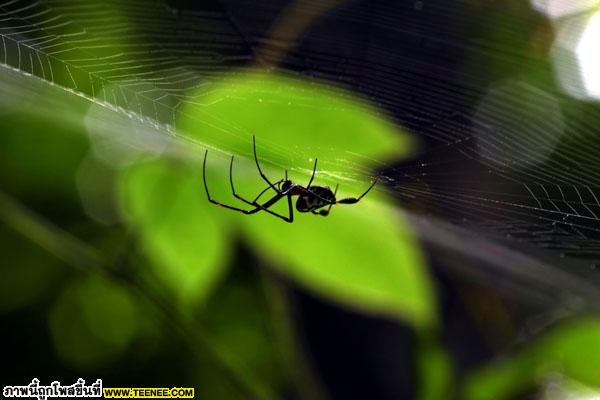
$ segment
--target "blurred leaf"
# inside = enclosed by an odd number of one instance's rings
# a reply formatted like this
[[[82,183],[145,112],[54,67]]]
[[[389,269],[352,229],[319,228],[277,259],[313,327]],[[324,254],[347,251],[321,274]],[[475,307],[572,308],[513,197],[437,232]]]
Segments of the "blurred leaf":
[[[510,359],[497,362],[473,374],[467,382],[464,390],[466,399],[499,399],[510,398],[520,392],[536,385],[543,377],[558,373],[588,386],[600,388],[600,320],[591,318],[565,323],[556,328],[525,349],[519,354]]]
[[[197,172],[165,161],[157,161],[137,165],[124,172],[121,182],[121,197],[125,210],[129,213],[133,225],[139,229],[145,248],[151,259],[155,272],[164,284],[176,295],[182,306],[190,306],[205,299],[224,273],[228,258],[229,242],[225,239],[228,232],[226,219],[221,220],[206,210],[211,206],[204,197],[200,180]]]
[[[52,308],[49,318],[50,328],[54,345],[60,357],[68,364],[75,367],[90,369],[96,368],[114,360],[122,354],[134,339],[137,331],[139,313],[134,299],[127,290],[98,276],[89,276],[82,280],[75,281],[67,286]]]
[[[428,337],[426,338],[421,338],[421,343],[418,352],[418,368],[420,377],[419,392],[419,400],[440,400],[453,398],[452,394],[454,389],[453,382],[453,370],[450,356],[440,343],[434,341]]]

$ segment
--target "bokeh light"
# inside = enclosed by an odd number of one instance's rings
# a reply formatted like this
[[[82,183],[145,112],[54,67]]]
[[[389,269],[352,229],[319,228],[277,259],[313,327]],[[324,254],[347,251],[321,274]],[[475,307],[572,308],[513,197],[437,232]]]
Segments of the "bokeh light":
[[[594,388],[589,387],[569,378],[569,377],[559,373],[553,373],[547,378],[543,384],[543,388],[539,397],[540,400],[600,400],[600,391]]]
[[[553,60],[559,82],[564,90],[570,95],[578,99],[595,99],[600,98],[600,77],[597,73],[600,69],[600,54],[597,50],[600,39],[600,12],[596,14],[573,17],[560,26],[556,42],[552,51]]]
[[[576,50],[580,65],[584,86],[588,95],[595,98],[600,98],[600,74],[597,73],[600,71],[600,56],[598,44],[600,41],[600,13],[596,13],[589,21],[578,45]]]
[[[114,284],[98,276],[90,276],[83,279],[74,280],[67,286],[53,306],[49,316],[49,325],[54,346],[58,354],[66,364],[81,368],[96,368],[114,360],[124,353],[128,345],[133,342],[138,331],[139,311],[134,297],[123,287]]]
[[[499,83],[490,87],[478,106],[474,116],[474,131],[477,142],[477,150],[481,158],[497,166],[515,168],[527,168],[543,164],[553,152],[566,128],[560,105],[556,97],[550,93],[524,80],[511,79]]]

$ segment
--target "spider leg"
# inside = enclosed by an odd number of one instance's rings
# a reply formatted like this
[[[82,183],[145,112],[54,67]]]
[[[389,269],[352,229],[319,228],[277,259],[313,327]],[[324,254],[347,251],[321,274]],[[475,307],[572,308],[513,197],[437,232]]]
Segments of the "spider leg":
[[[257,168],[261,176],[265,182],[267,182],[272,189],[278,193],[281,193],[269,180],[264,174],[261,169],[258,160],[256,150],[256,143],[255,136],[253,136],[253,148],[254,156]]]
[[[266,202],[261,205],[255,203],[258,207],[272,215],[276,216],[289,223],[292,223],[294,219],[292,201],[292,199],[290,195],[277,194],[272,198]],[[288,206],[289,214],[287,217],[270,210],[268,208],[280,200],[283,197],[287,197],[288,201]]]
[[[272,187],[267,187],[261,192],[259,194],[253,202],[251,202],[236,193],[233,181],[232,175],[232,171],[234,156],[232,156],[230,163],[230,183],[232,191],[233,196],[243,202],[247,204],[252,205],[268,213],[278,217],[282,218],[288,222],[292,222],[293,216],[290,221],[288,216],[287,220],[284,216],[268,209],[268,207],[276,202],[274,200],[271,204],[272,199],[266,202],[266,206],[262,206],[257,203],[258,199],[268,190]],[[274,198],[276,198],[281,195],[278,193]],[[280,180],[274,184],[279,184],[282,180]],[[281,196],[276,200],[278,201]]]
[[[292,197],[288,195],[288,205],[289,215],[287,220],[286,221],[290,223],[292,223],[294,218],[292,201]]]
[[[236,193],[233,182],[232,174],[232,170],[234,158],[234,156],[232,156],[230,162],[230,183],[233,195],[237,198],[249,204],[250,204],[254,205],[262,195],[272,188],[269,186],[260,192],[253,202],[249,202],[248,200],[242,198]],[[274,185],[279,185],[282,181],[283,183],[283,179],[280,180],[274,183]]]
[[[315,161],[312,174],[309,182],[305,189],[308,192],[313,196],[326,203],[332,205],[336,203],[331,203],[330,200],[324,198],[315,193],[311,192],[310,191],[309,189],[314,179],[317,167],[318,160],[319,159],[315,158]],[[286,172],[286,181],[287,179],[287,170]],[[337,192],[337,187],[336,190]]]
[[[263,209],[260,207],[250,210],[246,210],[224,204],[213,199],[212,198],[209,192],[206,179],[206,162],[208,150],[207,149],[204,156],[203,167],[203,179],[204,185],[208,200],[211,203],[231,210],[240,212],[247,215],[255,213]]]
[[[312,174],[309,182],[307,186],[306,187],[307,189],[310,188],[311,185],[314,179],[315,174],[317,166],[318,159],[316,158],[315,157],[315,161]]]
[[[272,188],[268,186],[258,194],[252,203],[256,203],[262,195],[268,191],[268,190]],[[274,183],[276,185],[280,184],[283,180],[280,180]]]
[[[364,193],[359,196],[355,198],[347,198],[336,201],[337,204],[354,204],[358,202],[375,186],[379,179],[379,177],[377,177],[374,181]]]
[[[330,212],[332,207],[335,203],[330,203],[328,208],[325,210],[321,210],[319,213],[320,215],[325,216],[329,215]],[[336,196],[339,186],[339,184],[336,184],[336,187],[334,191],[334,197]]]

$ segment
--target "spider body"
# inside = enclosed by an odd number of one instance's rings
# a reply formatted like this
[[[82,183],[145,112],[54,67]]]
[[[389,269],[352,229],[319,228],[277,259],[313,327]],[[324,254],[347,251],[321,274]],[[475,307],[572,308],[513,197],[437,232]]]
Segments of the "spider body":
[[[300,212],[312,212],[336,202],[336,198],[334,193],[329,187],[319,186],[310,186],[304,193],[298,195],[298,198],[296,202],[296,209]]]
[[[296,206],[296,210],[303,213],[310,212],[317,215],[328,216],[332,206],[338,204],[354,204],[360,201],[377,183],[377,178],[363,194],[355,198],[354,197],[337,200],[336,197],[338,187],[333,191],[328,187],[324,186],[312,185],[316,171],[317,163],[316,158],[309,183],[306,187],[296,184],[287,178],[287,170],[285,174],[285,178],[273,183],[264,175],[260,167],[256,151],[256,142],[253,136],[253,144],[254,156],[257,168],[261,177],[269,186],[259,193],[257,197],[252,201],[246,199],[235,192],[235,188],[233,182],[233,163],[234,157],[232,156],[230,163],[230,183],[233,196],[243,202],[254,207],[253,209],[247,210],[224,204],[211,198],[206,181],[206,161],[208,150],[205,153],[203,165],[203,179],[208,201],[216,205],[246,214],[253,214],[260,211],[266,212],[287,222],[293,222],[293,216],[292,197],[297,195]],[[289,213],[287,217],[269,209],[273,205],[284,198],[287,198]],[[257,200],[270,189],[276,193],[272,198],[261,204]]]

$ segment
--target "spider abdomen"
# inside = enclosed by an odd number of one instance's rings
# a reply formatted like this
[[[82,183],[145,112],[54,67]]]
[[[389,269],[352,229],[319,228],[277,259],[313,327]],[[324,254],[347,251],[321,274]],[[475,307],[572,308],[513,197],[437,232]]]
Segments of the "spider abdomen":
[[[316,210],[322,207],[327,206],[336,201],[335,195],[333,193],[330,188],[321,186],[312,186],[307,190],[311,193],[306,193],[300,194],[296,203],[296,209],[300,212],[308,212]]]

